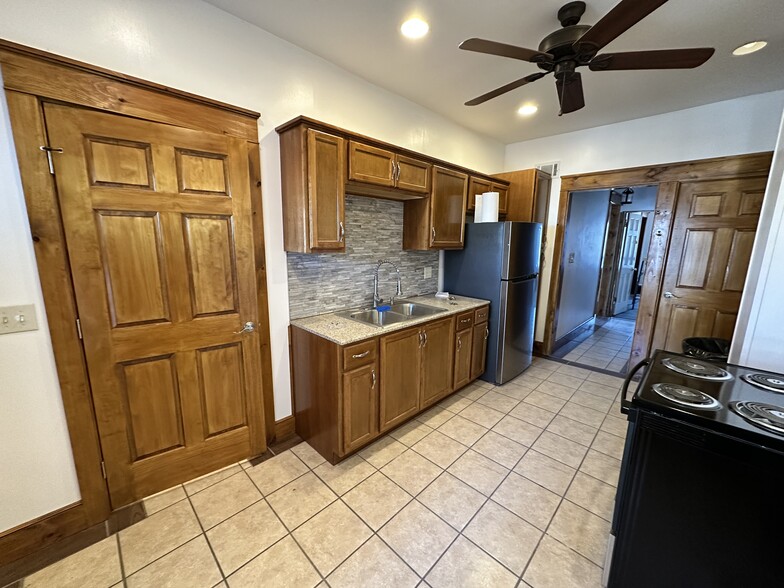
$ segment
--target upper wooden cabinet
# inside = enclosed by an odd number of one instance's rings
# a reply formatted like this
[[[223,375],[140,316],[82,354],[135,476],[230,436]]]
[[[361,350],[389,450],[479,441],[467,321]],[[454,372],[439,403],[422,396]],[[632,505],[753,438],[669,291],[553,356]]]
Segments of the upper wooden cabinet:
[[[430,200],[430,246],[434,248],[462,248],[465,219],[465,204],[468,181],[468,176],[464,173],[436,166],[434,167],[433,188]]]
[[[304,252],[321,251],[341,251],[345,249],[345,220],[344,216],[345,188],[345,140],[341,137],[302,126],[297,126],[282,133],[280,138],[284,227],[284,248],[288,251]]]
[[[545,172],[537,169],[529,169],[503,173],[493,176],[499,179],[509,182],[509,190],[507,200],[505,220],[511,221],[544,223],[546,219],[551,180],[551,176]]]
[[[475,196],[487,192],[499,192],[499,214],[503,215],[508,212],[508,199],[509,189],[507,185],[497,182],[492,182],[482,177],[471,176],[469,183],[468,194],[466,204],[466,210],[470,212],[475,210]]]
[[[391,151],[351,140],[349,141],[348,178],[350,182],[359,182],[426,194],[430,188],[430,172],[432,165],[426,162]]]

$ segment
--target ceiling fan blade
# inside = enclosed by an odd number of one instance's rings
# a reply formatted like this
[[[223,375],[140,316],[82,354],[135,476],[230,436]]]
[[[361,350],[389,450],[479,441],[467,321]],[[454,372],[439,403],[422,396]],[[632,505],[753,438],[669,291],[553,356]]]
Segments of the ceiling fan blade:
[[[538,72],[509,83],[494,90],[471,100],[465,103],[466,106],[472,106],[480,104],[531,82],[538,80],[547,74],[543,72]]]
[[[716,51],[712,48],[692,48],[690,49],[680,49],[630,52],[601,54],[597,56],[589,63],[589,67],[592,71],[615,70],[679,69],[688,69],[697,67],[705,63]]]
[[[668,1],[666,0],[621,0],[614,8],[588,30],[574,45],[578,52],[596,52],[605,46]]]
[[[493,55],[501,56],[535,63],[539,63],[551,61],[554,59],[553,55],[546,53],[493,41],[476,38],[472,38],[462,42],[459,46],[460,49]]]
[[[580,72],[575,72],[560,78],[556,78],[556,85],[558,93],[560,108],[559,116],[579,110],[585,106],[584,95]]]

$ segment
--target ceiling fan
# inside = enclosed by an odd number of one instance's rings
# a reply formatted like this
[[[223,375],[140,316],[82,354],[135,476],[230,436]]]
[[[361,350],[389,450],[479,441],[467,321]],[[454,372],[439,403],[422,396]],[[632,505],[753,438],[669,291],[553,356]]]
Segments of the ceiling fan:
[[[543,72],[534,73],[500,87],[465,103],[466,107],[477,105],[539,79],[550,73],[554,73],[560,108],[559,116],[579,110],[585,106],[581,74],[576,68],[586,66],[593,71],[664,69],[685,69],[698,67],[707,61],[716,49],[709,48],[674,49],[597,54],[601,49],[665,3],[668,0],[622,0],[594,26],[578,24],[587,7],[584,1],[571,1],[559,9],[557,17],[563,27],[548,35],[540,42],[538,51],[473,37],[460,44],[460,49],[517,59],[536,64]]]

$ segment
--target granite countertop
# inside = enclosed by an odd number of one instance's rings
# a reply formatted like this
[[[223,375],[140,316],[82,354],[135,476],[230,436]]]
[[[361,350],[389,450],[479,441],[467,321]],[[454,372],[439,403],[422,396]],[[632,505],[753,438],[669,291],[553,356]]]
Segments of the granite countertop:
[[[468,310],[477,308],[489,304],[490,301],[460,296],[453,296],[454,300],[437,299],[433,294],[400,298],[409,301],[421,303],[430,306],[446,309],[446,312],[424,317],[418,317],[402,322],[379,327],[366,324],[331,313],[291,320],[291,325],[296,326],[340,345],[346,345],[449,316]]]

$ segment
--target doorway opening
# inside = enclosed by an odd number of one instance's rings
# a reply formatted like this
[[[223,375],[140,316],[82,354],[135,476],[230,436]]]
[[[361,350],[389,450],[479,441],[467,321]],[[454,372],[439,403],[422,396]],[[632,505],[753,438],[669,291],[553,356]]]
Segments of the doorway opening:
[[[562,282],[555,314],[555,340],[551,356],[577,364],[624,374],[628,367],[651,235],[658,187],[654,184],[572,192],[565,229],[563,255],[561,260]]]

